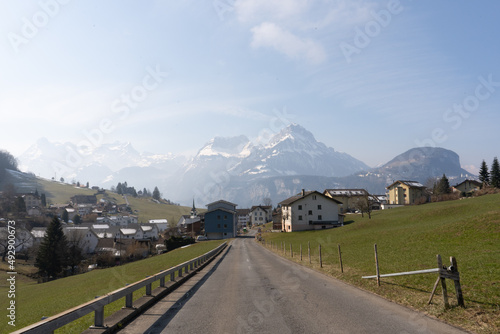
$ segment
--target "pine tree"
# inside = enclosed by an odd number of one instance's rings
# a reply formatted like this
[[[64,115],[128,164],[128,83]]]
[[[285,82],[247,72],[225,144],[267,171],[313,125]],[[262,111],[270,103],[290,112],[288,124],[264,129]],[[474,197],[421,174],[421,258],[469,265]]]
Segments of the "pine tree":
[[[158,200],[160,200],[161,195],[160,194],[159,189],[156,187],[155,187],[152,195],[153,199]]]
[[[438,183],[436,188],[436,192],[438,195],[445,194],[449,194],[451,191],[449,181],[445,174],[443,174],[443,176]]]
[[[479,175],[479,180],[482,184],[483,189],[484,187],[484,186],[489,184],[490,180],[490,178],[487,165],[485,161],[483,160],[480,168]]]
[[[69,215],[67,211],[64,209],[62,213],[62,217],[61,217],[63,221],[67,223],[69,219]]]
[[[500,166],[497,157],[495,157],[491,166],[490,176],[491,184],[493,187],[500,188]]]
[[[42,207],[46,207],[47,203],[46,202],[46,196],[43,192],[43,194],[41,194],[41,203]]]
[[[58,218],[54,217],[48,227],[44,238],[40,245],[36,260],[35,265],[39,270],[40,273],[50,278],[51,277],[55,278],[60,274],[67,264],[68,245],[67,240],[63,232],[62,226]]]

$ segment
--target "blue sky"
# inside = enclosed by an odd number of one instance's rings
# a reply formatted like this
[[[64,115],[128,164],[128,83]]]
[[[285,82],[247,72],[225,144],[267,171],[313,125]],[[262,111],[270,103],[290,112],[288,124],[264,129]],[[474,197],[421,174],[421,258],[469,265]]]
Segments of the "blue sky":
[[[201,1],[95,1],[42,0],[38,1],[4,1],[0,3],[0,111],[2,118],[2,138],[0,148],[19,156],[42,136],[52,141],[99,144],[106,142],[129,141],[137,150],[158,153],[194,153],[212,137],[244,134],[257,142],[257,136],[276,133],[290,122],[301,124],[321,141],[339,151],[346,152],[372,166],[376,166],[413,147],[425,145],[444,147],[459,153],[463,166],[474,171],[484,158],[488,164],[499,154],[500,94],[500,20],[500,1],[440,1],[217,0]]]

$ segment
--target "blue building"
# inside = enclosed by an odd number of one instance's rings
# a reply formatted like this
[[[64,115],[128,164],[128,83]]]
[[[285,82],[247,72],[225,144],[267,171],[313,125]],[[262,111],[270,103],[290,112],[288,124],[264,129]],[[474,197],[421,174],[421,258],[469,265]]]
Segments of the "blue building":
[[[236,221],[237,223],[236,208],[237,205],[223,200],[217,201],[207,205],[207,211],[204,215],[205,221],[205,233],[208,239],[222,239],[236,237]]]

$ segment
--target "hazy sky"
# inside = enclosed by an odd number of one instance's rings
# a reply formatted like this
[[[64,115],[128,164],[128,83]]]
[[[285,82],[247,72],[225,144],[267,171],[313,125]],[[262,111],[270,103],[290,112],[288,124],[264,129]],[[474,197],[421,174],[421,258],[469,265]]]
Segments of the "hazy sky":
[[[500,156],[500,34],[500,1],[342,1],[316,0],[100,1],[63,0],[0,1],[0,78],[1,148],[19,156],[42,136],[52,141],[99,144],[104,142],[129,141],[137,150],[158,153],[194,153],[212,137],[245,134],[251,139],[263,134],[275,133],[292,121],[314,133],[317,139],[339,151],[344,151],[372,166],[378,165],[411,148],[424,145],[438,146],[453,150],[461,156],[462,166],[474,170],[484,158],[489,165],[494,156]]]

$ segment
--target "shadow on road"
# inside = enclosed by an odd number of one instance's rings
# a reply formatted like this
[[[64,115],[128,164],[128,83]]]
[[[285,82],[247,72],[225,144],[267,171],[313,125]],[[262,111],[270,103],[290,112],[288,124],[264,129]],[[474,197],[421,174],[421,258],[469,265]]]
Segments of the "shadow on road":
[[[150,327],[143,333],[148,334],[157,334],[161,333],[174,317],[198,290],[215,271],[231,249],[232,245],[229,245],[227,250],[221,258],[217,262],[209,272],[197,283],[182,297],[178,300],[176,304],[173,306],[164,314]]]

